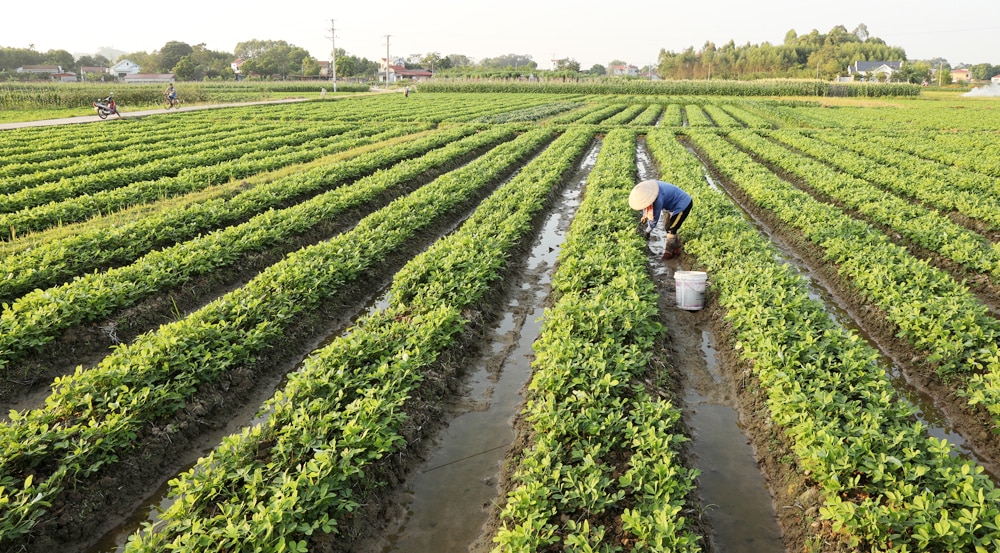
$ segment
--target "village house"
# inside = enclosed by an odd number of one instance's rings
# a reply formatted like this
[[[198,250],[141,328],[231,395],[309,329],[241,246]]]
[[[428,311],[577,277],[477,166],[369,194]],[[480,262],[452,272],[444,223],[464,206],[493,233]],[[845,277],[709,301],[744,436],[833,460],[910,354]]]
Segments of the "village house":
[[[22,73],[42,75],[50,75],[50,76],[64,73],[62,67],[57,65],[26,65],[16,68],[15,73]]]
[[[971,81],[969,70],[964,68],[951,69],[951,74],[952,82],[957,83],[966,82],[966,83]]]
[[[877,79],[879,75],[884,75],[884,80],[889,80],[893,74],[900,70],[903,66],[904,62],[900,61],[855,61],[847,70],[849,80],[870,80]]]
[[[108,68],[92,66],[80,66],[80,75],[85,80],[100,80],[105,75],[109,74],[109,70]]]
[[[434,75],[431,71],[423,69],[406,69],[405,62],[402,58],[395,58],[388,67],[388,75],[386,66],[387,62],[386,58],[380,58],[379,62],[380,66],[378,78],[382,83],[388,78],[388,83],[392,83],[400,81],[417,81],[428,80]]]
[[[636,77],[639,73],[639,68],[633,65],[613,65],[609,67],[609,75],[615,76]]]
[[[136,74],[140,72],[140,66],[128,59],[123,59],[112,66],[110,73],[118,78],[123,79],[128,75]]]

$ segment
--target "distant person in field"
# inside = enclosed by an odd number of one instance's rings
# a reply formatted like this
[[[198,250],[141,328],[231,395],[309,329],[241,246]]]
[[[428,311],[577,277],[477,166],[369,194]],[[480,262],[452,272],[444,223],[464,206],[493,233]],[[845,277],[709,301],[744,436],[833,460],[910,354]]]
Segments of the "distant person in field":
[[[170,83],[166,89],[164,93],[167,97],[167,98],[171,100],[176,100],[177,94],[173,83]]]
[[[662,259],[672,259],[679,255],[681,247],[680,239],[677,234],[680,227],[690,212],[693,205],[693,199],[689,194],[680,188],[667,182],[650,179],[637,183],[631,191],[628,201],[631,208],[643,213],[640,221],[638,230],[648,240],[652,231],[660,220],[661,213],[665,210],[669,213],[665,218],[664,228],[667,232]]]

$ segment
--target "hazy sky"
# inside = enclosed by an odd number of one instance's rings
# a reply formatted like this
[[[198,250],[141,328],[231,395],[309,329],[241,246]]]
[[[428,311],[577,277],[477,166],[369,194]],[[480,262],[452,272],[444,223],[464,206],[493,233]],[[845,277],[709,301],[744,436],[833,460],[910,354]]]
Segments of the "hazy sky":
[[[336,28],[335,45],[350,54],[374,60],[386,56],[386,39],[391,57],[430,53],[466,55],[475,60],[509,54],[529,55],[544,69],[552,68],[551,59],[572,58],[585,69],[619,59],[640,67],[655,62],[661,49],[678,52],[689,46],[699,49],[709,40],[720,46],[732,39],[738,44],[781,43],[789,29],[805,35],[814,29],[824,34],[838,24],[850,31],[863,22],[871,34],[905,50],[910,60],[943,57],[952,64],[1000,63],[1000,0],[907,1],[859,0],[794,1],[790,0],[623,0],[604,2],[553,0],[438,0],[429,2],[386,0],[380,2],[299,0],[262,3],[179,0],[114,3],[56,0],[39,4],[28,1],[5,2],[0,17],[0,46],[26,48],[33,44],[36,50],[63,49],[75,54],[89,54],[105,46],[128,52],[157,50],[170,40],[196,45],[202,43],[212,50],[232,52],[238,42],[254,39],[283,41],[305,48],[317,59],[329,59],[331,48],[331,19]]]

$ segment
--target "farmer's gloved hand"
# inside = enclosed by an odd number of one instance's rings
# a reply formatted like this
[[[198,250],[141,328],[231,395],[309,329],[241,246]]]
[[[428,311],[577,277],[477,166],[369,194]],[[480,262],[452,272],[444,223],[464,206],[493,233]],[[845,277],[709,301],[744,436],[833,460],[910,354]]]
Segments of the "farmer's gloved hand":
[[[646,239],[648,239],[653,229],[653,225],[651,221],[647,221],[645,225],[644,231],[643,231]]]

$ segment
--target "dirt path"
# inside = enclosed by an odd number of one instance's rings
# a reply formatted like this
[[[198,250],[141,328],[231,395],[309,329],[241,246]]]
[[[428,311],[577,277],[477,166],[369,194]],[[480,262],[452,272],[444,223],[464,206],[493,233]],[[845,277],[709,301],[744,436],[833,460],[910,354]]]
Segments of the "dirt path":
[[[308,98],[285,98],[285,99],[235,103],[186,105],[182,104],[178,107],[170,109],[158,108],[127,111],[123,108],[119,110],[121,117],[109,116],[105,121],[96,115],[81,116],[21,122],[0,123],[0,130],[34,127],[39,127],[107,121],[140,118],[145,116],[175,112],[185,112],[250,105],[279,104],[308,101]]]

